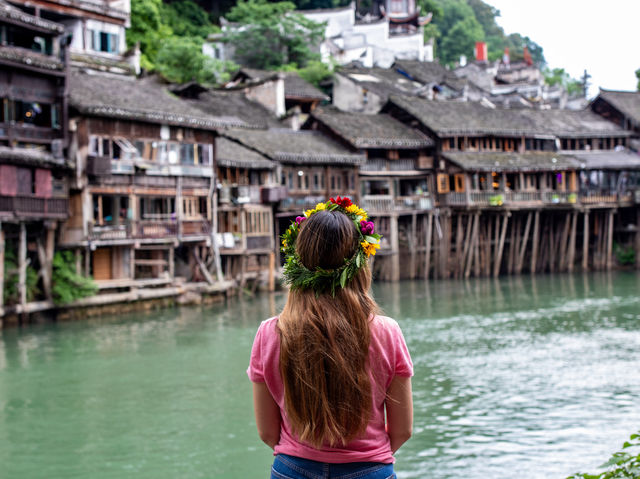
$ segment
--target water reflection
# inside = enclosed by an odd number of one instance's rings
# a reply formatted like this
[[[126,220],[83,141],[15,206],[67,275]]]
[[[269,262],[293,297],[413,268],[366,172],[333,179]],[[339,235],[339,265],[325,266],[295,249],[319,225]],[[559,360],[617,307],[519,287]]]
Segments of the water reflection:
[[[511,478],[520,474],[533,478],[564,477],[578,469],[591,470],[612,453],[640,423],[640,383],[636,366],[640,347],[640,276],[630,273],[528,277],[459,281],[408,282],[376,285],[374,293],[386,314],[399,319],[415,361],[414,395],[416,420],[414,438],[397,454],[400,478]],[[249,348],[259,322],[279,312],[286,297],[281,293],[231,301],[222,305],[96,319],[2,331],[0,335],[0,463],[5,477],[124,477],[159,478],[190,477],[265,478],[272,456],[257,438],[252,413],[250,386],[245,374]]]

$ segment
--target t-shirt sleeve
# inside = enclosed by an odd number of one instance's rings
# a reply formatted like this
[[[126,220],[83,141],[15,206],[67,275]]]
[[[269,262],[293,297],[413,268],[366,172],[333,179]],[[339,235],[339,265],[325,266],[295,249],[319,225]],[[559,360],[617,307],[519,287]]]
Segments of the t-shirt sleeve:
[[[262,343],[265,323],[263,322],[258,329],[252,347],[249,366],[247,372],[249,379],[253,382],[265,382],[264,373],[264,363]]]
[[[399,325],[396,324],[394,333],[395,369],[395,374],[399,376],[408,377],[412,377],[414,373],[412,360],[405,340]]]

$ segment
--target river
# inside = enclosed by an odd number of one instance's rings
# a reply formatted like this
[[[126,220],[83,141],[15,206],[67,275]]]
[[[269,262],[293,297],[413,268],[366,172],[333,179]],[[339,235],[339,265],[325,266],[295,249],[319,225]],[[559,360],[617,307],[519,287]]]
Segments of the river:
[[[415,412],[414,437],[396,454],[398,478],[563,478],[576,471],[591,472],[640,427],[640,273],[524,277],[495,280],[408,282],[375,285],[374,294],[386,314],[399,320],[415,362],[414,392]],[[257,479],[267,477],[272,456],[255,434],[250,385],[245,373],[250,347],[259,322],[281,309],[286,296],[282,292],[205,308],[190,308],[9,329],[0,332],[0,478],[204,478]]]

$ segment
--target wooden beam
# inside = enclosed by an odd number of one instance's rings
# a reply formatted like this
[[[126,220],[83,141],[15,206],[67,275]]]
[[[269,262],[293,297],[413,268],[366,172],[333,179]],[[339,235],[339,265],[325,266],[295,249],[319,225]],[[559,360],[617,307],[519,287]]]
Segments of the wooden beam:
[[[606,266],[607,270],[611,270],[613,263],[613,241],[614,219],[614,210],[609,210],[608,215],[607,243],[606,260]]]
[[[268,291],[273,292],[275,289],[275,253],[270,251],[268,261],[268,277],[267,279]]]
[[[516,263],[516,274],[521,274],[523,268],[524,258],[528,241],[529,234],[533,216],[533,212],[530,211],[527,216],[526,224],[525,225],[525,229],[519,251]]]
[[[500,268],[506,235],[509,216],[509,212],[503,215],[502,228],[500,236],[498,250],[495,256],[493,275],[494,277],[498,276],[500,272]]]
[[[411,254],[410,275],[411,280],[416,278],[416,260],[417,238],[417,213],[414,211],[412,215],[412,221],[409,242]]]
[[[640,269],[640,209],[638,209],[637,212],[636,230],[635,241],[635,265],[637,269]]]
[[[582,268],[583,272],[587,272],[589,264],[589,212],[587,209],[584,213],[583,236],[583,247]],[[640,209],[638,213],[640,220]]]
[[[425,244],[425,268],[424,275],[425,279],[429,279],[430,266],[431,252],[432,240],[433,218],[433,213],[429,212],[427,215],[427,222]],[[640,215],[639,217],[639,223],[640,221]]]
[[[577,218],[578,214],[575,210],[572,214],[571,230],[569,242],[568,259],[567,270],[571,273],[574,269],[576,246],[577,224]]]
[[[471,268],[474,258],[477,257],[477,242],[479,222],[479,213],[475,213],[471,218],[472,222],[471,231],[471,235],[469,241],[468,240],[469,245],[468,256],[466,260],[466,264],[464,273],[464,277],[467,278],[470,276]]]
[[[26,262],[27,246],[27,241],[26,226],[24,222],[20,222],[18,262],[18,270],[19,274],[18,283],[18,288],[20,305],[24,307],[27,301],[26,280],[26,274],[27,266]]]
[[[530,267],[530,273],[532,274],[536,273],[537,262],[540,237],[540,211],[536,210],[534,217],[534,227],[532,239],[532,253]]]
[[[194,247],[193,252],[193,256],[197,263],[203,275],[208,283],[212,285],[214,284],[214,281],[209,272],[206,266],[203,262],[196,250]]]
[[[398,227],[398,215],[393,215],[389,217],[390,225],[390,235],[391,255],[390,259],[391,263],[391,268],[390,281],[398,281],[400,276],[399,248]]]

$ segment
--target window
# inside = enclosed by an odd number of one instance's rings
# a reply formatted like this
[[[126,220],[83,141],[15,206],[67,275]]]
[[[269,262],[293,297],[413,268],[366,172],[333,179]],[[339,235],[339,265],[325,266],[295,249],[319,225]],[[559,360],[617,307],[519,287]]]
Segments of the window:
[[[195,162],[195,153],[194,153],[196,145],[190,144],[180,144],[180,163],[184,165],[193,165]]]
[[[437,187],[438,193],[447,193],[450,191],[449,186],[449,175],[445,174],[438,174],[437,177]]]
[[[464,192],[465,190],[465,175],[463,174],[455,174],[454,177],[454,182],[455,192]]]
[[[89,30],[91,37],[91,49],[98,52],[113,53],[118,53],[118,35],[116,34],[104,32],[96,30]]]

